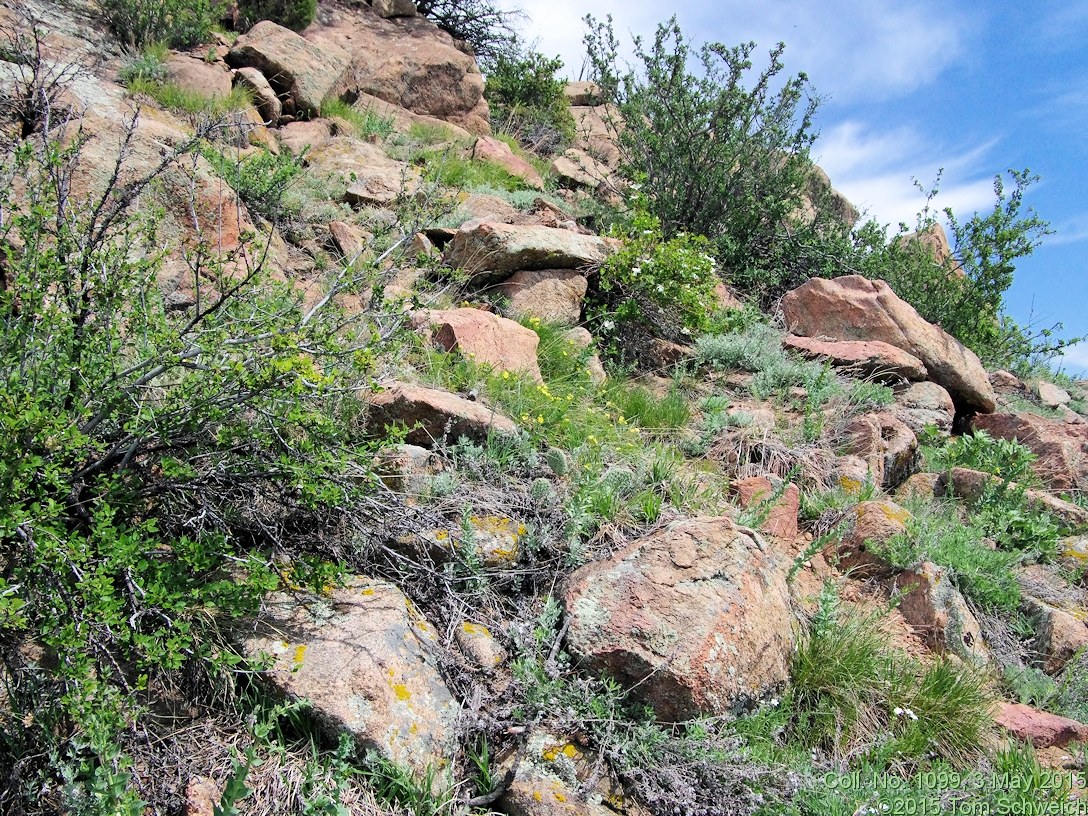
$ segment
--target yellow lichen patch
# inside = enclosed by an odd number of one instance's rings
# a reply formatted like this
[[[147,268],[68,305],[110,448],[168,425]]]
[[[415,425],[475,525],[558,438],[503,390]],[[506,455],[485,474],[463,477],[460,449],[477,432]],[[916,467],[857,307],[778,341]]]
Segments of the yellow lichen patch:
[[[465,634],[476,637],[479,636],[490,637],[490,630],[485,626],[478,624],[471,623],[466,621],[462,623],[462,630]]]
[[[446,541],[449,537],[449,532],[446,530],[434,530],[433,535],[436,541]]]
[[[1079,542],[1065,545],[1062,556],[1083,561],[1088,561],[1088,545]]]
[[[305,653],[308,647],[306,644],[301,644],[295,647],[293,658],[294,665],[300,665],[303,661]]]
[[[839,486],[849,497],[860,493],[863,485],[862,481],[843,475],[839,477]]]
[[[576,747],[569,743],[564,744],[551,744],[546,746],[541,754],[541,758],[549,762],[553,762],[561,755],[571,759],[576,758],[580,753]]]
[[[543,802],[543,797],[542,793],[538,790],[533,792],[533,799],[538,802]]]
[[[857,516],[860,521],[871,510],[875,510],[879,512],[888,520],[900,524],[904,524],[911,519],[911,514],[904,509],[889,502],[880,501],[861,504],[857,508]]]
[[[882,512],[887,519],[897,522],[904,525],[911,517],[910,513],[904,509],[896,505],[890,503],[882,502],[879,506]]]
[[[477,531],[497,535],[511,535],[515,540],[526,533],[525,525],[521,524],[515,525],[512,519],[508,517],[488,516],[473,516],[469,519],[471,524]]]
[[[394,693],[398,700],[407,701],[411,699],[411,693],[405,684],[395,684],[393,686]]]
[[[559,792],[553,792],[553,795],[556,800],[560,802],[566,802],[566,796]]]

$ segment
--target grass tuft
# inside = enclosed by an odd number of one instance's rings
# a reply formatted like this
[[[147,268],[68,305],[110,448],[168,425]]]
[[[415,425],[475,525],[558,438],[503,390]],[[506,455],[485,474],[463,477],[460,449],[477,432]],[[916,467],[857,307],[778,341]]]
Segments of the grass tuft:
[[[387,138],[393,133],[394,123],[392,118],[382,116],[369,109],[361,109],[340,100],[332,99],[323,103],[321,107],[321,116],[327,118],[337,117],[343,119],[351,124],[359,138],[366,139],[374,137],[381,139]]]

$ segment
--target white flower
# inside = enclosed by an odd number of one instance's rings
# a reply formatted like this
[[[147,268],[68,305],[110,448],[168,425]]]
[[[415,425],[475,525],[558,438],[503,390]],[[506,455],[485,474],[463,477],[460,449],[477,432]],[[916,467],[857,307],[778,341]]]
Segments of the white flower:
[[[611,330],[616,327],[614,321],[609,319],[602,322],[602,329],[607,331]]]
[[[663,294],[665,290],[664,291],[664,287],[661,283],[656,286],[656,291]]]
[[[899,707],[894,707],[893,712],[894,716],[902,716],[904,713],[904,709],[903,709]]]
[[[636,267],[632,267],[631,272],[632,276],[634,276],[638,275],[641,271],[641,267],[635,266]]]
[[[684,335],[690,335],[691,331],[687,327],[683,327],[680,329],[680,333]],[[772,704],[777,704],[777,699],[776,701]]]

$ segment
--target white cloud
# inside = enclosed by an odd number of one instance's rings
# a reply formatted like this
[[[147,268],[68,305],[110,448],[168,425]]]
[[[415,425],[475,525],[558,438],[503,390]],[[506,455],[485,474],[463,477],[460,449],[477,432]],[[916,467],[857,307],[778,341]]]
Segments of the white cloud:
[[[1046,238],[1047,244],[1052,245],[1070,244],[1088,240],[1088,212],[1082,212],[1053,226],[1055,234]]]
[[[655,25],[675,11],[686,34],[696,41],[719,41],[729,45],[753,39],[764,52],[779,41],[787,42],[786,65],[789,72],[807,71],[820,94],[829,94],[837,99],[862,98],[871,100],[906,93],[933,81],[964,53],[972,22],[963,11],[951,11],[933,0],[904,4],[890,0],[785,0],[774,3],[753,3],[749,0],[701,0],[674,9],[646,0],[500,0],[507,7],[521,6],[530,20],[523,29],[528,40],[539,38],[539,48],[548,54],[560,53],[570,74],[576,76],[584,60],[582,17],[588,13],[600,19],[612,13],[617,33],[626,44],[629,32],[651,38]]]
[[[861,209],[881,223],[896,226],[902,221],[912,227],[916,215],[926,203],[926,196],[914,186],[911,179],[916,179],[927,189],[936,180],[939,169],[944,168],[939,194],[933,203],[939,210],[949,206],[957,215],[966,215],[993,203],[993,182],[991,177],[978,175],[981,161],[995,145],[994,140],[956,150],[934,142],[909,125],[880,132],[857,121],[846,121],[823,131],[816,149],[816,160],[830,176],[835,187]]]
[[[1074,345],[1065,351],[1062,357],[1062,362],[1068,373],[1074,376],[1088,376],[1088,341]]]

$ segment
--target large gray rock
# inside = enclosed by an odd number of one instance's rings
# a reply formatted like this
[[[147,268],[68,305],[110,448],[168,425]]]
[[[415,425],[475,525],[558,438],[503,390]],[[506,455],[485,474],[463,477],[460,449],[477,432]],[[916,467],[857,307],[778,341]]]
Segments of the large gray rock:
[[[916,568],[896,576],[893,587],[904,596],[897,607],[903,617],[923,638],[930,647],[937,651],[950,651],[981,666],[989,662],[989,652],[979,624],[963,597],[955,587],[947,569],[930,562],[924,562]]]
[[[950,433],[955,415],[955,406],[946,389],[936,383],[927,381],[914,383],[907,387],[896,390],[896,403],[887,410],[916,434],[921,434],[928,427],[932,427],[944,434]]]
[[[437,633],[395,586],[357,575],[325,597],[307,598],[288,593],[275,593],[266,600],[262,614],[241,634],[244,653],[253,660],[270,659],[271,664],[264,675],[284,697],[311,700],[315,716],[332,731],[350,733],[362,748],[372,749],[423,777],[428,768],[440,769],[449,764],[455,748],[454,720],[459,707],[442,680],[431,652],[437,644]]]
[[[924,364],[917,358],[899,348],[880,341],[829,341],[786,334],[783,338],[783,346],[797,352],[810,359],[826,359],[834,366],[845,369],[856,376],[867,377],[883,381],[924,380],[927,374]]]
[[[995,396],[984,368],[976,355],[940,328],[924,320],[912,306],[899,298],[885,282],[868,280],[858,274],[832,279],[812,279],[786,295],[781,302],[789,331],[802,336],[840,340],[882,341],[912,354],[923,362],[931,380],[947,389],[959,411],[989,413],[995,409]]]
[[[601,184],[606,182],[612,177],[612,173],[608,166],[594,158],[584,151],[575,148],[571,148],[555,159],[550,167],[562,186],[574,189],[582,187],[595,191]]]
[[[457,351],[472,362],[490,367],[494,371],[526,374],[535,381],[542,382],[537,355],[539,336],[533,331],[512,320],[479,309],[467,308],[439,310],[419,310],[412,314],[411,323],[421,334],[428,335],[434,344],[449,352]]]
[[[473,224],[459,231],[445,248],[444,257],[449,264],[466,272],[480,283],[498,282],[516,271],[554,269],[581,269],[601,264],[610,255],[610,243],[597,236],[580,234],[569,230],[537,226],[523,226],[486,222]]]
[[[1088,726],[1072,719],[1035,709],[1027,705],[1002,702],[998,704],[998,711],[994,718],[996,723],[1022,741],[1030,741],[1035,748],[1063,747],[1072,742],[1088,742]]]
[[[888,489],[895,488],[915,472],[919,463],[918,443],[915,435],[910,428],[889,411],[879,411],[856,416],[847,424],[845,446],[847,452],[865,460],[876,483]]]
[[[394,426],[406,427],[409,431],[404,438],[407,443],[427,447],[433,446],[436,441],[445,437],[454,442],[462,436],[477,441],[485,441],[491,434],[512,435],[517,434],[517,427],[511,420],[482,403],[468,400],[446,391],[402,383],[395,383],[368,398],[368,427],[382,429]]]
[[[234,72],[234,84],[245,88],[252,96],[254,103],[264,122],[272,126],[277,124],[282,114],[282,103],[266,77],[258,69],[250,67],[243,67]]]
[[[1051,408],[1057,408],[1070,402],[1072,398],[1068,392],[1058,386],[1041,379],[1036,385],[1036,391],[1041,402],[1045,405]]]
[[[570,325],[578,322],[587,288],[587,278],[575,270],[532,270],[519,272],[497,287],[498,293],[507,299],[509,312],[519,318],[536,317],[544,321]]]
[[[639,539],[609,559],[585,565],[569,578],[564,595],[569,624],[567,644],[572,653],[588,670],[612,676],[629,689],[632,698],[652,705],[660,720],[671,721],[707,714],[722,715],[740,703],[762,696],[786,682],[794,636],[784,561],[756,534],[724,518],[700,518],[678,522],[657,533]]]
[[[322,103],[341,78],[349,63],[349,54],[332,43],[313,44],[293,31],[266,20],[260,22],[238,40],[226,57],[228,64],[235,68],[252,67],[260,71],[280,97],[291,100],[295,112],[313,116],[319,115]]]
[[[1084,615],[1083,610],[1076,609],[1072,612],[1028,595],[1024,600],[1024,606],[1033,619],[1035,627],[1034,649],[1042,668],[1049,674],[1055,674],[1063,670],[1068,662],[1088,646],[1088,627],[1083,619]]]
[[[368,11],[350,12],[341,8],[328,25],[316,26],[306,32],[307,39],[323,49],[336,48],[348,52],[350,63],[333,90],[336,97],[352,101],[375,97],[417,114],[448,121],[475,134],[490,133],[488,104],[483,98],[484,80],[473,57],[458,48],[452,37],[423,16],[401,16],[396,19],[384,19]]]

